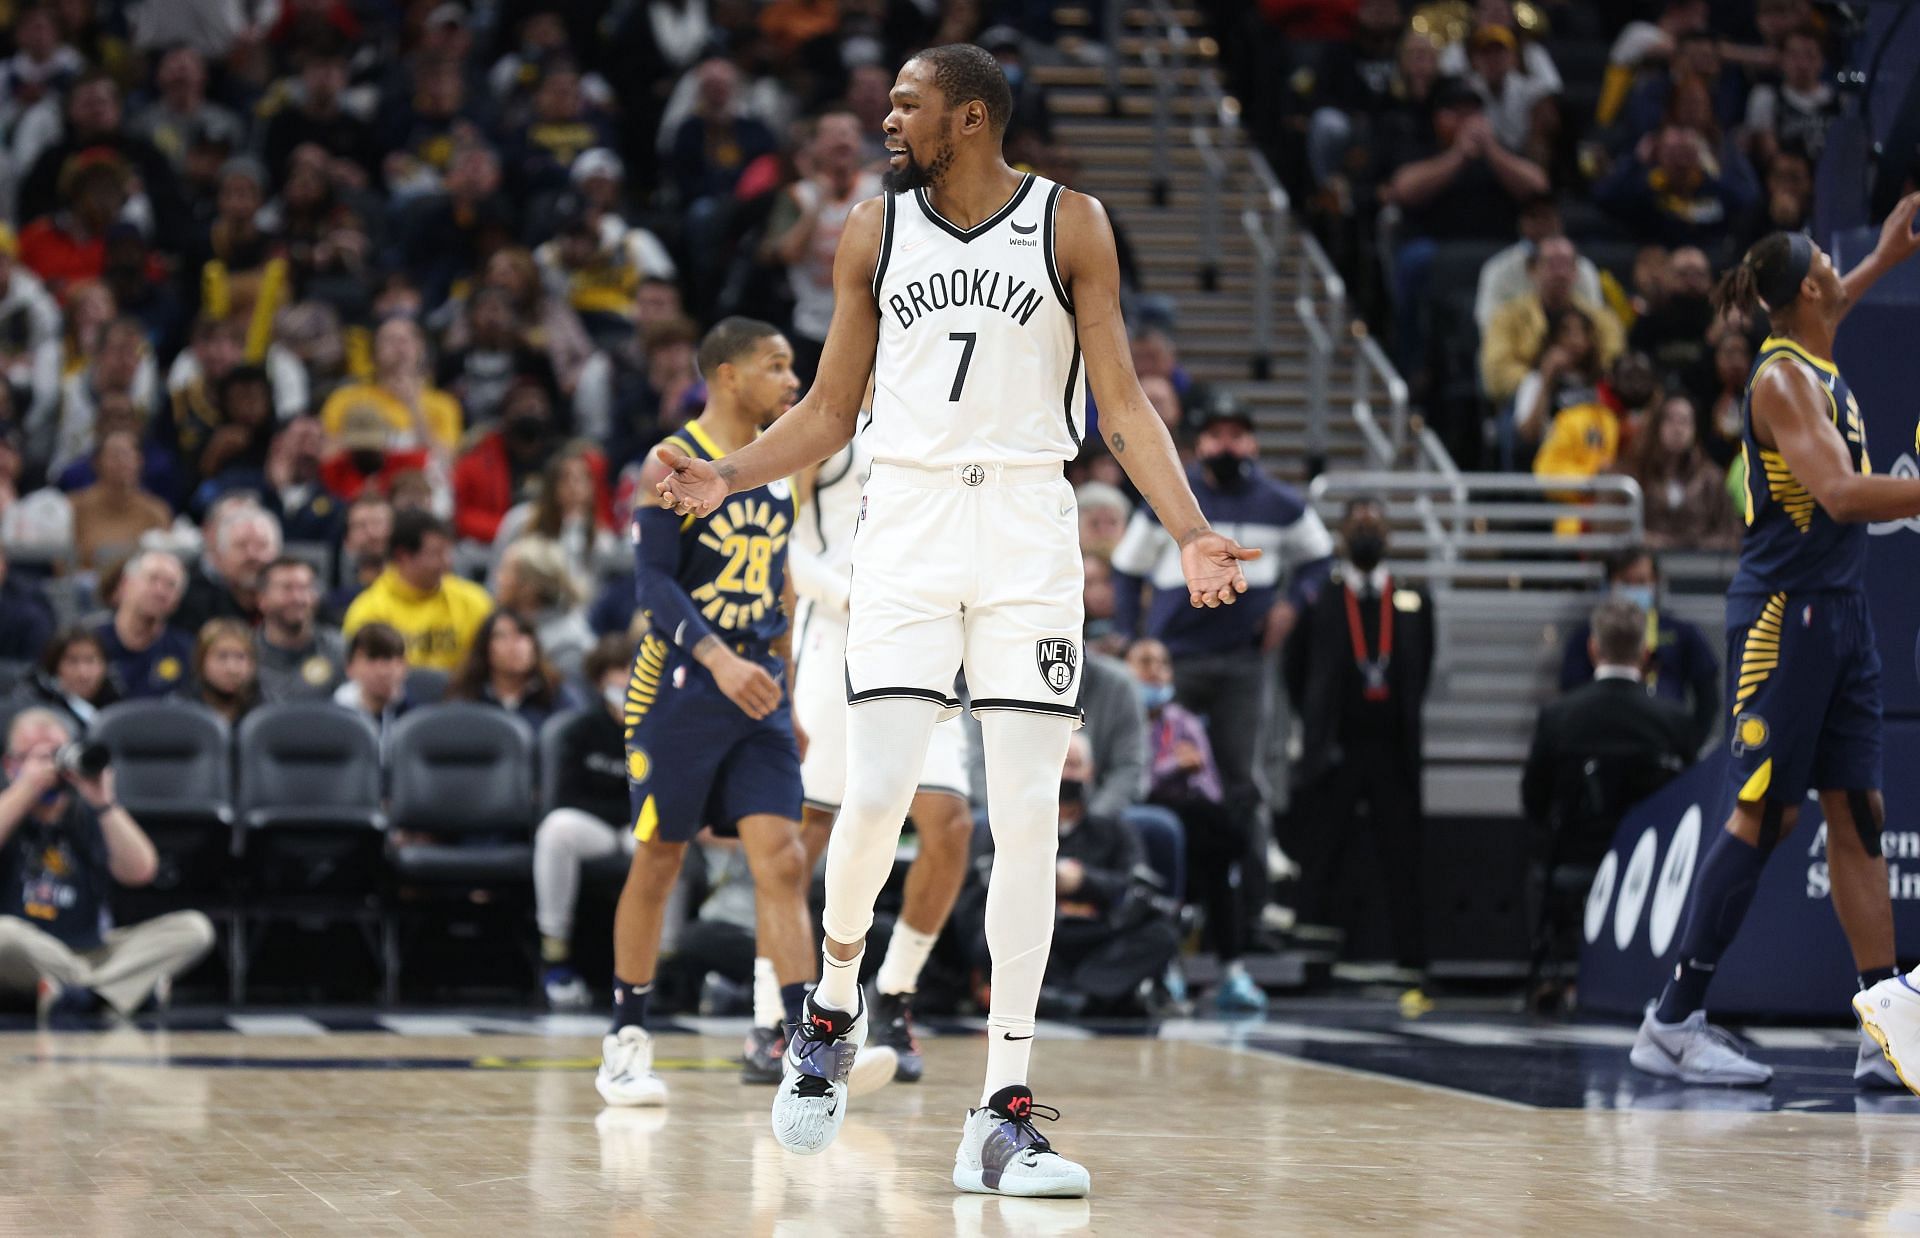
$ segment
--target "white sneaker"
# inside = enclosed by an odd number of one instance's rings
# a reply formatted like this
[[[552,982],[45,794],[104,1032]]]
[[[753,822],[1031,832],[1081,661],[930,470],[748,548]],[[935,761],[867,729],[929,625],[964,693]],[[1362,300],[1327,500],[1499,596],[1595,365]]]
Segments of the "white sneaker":
[[[652,1037],[639,1027],[629,1025],[603,1038],[603,1059],[596,1078],[596,1087],[606,1104],[614,1106],[661,1106],[667,1102],[666,1085],[652,1071]]]
[[[1704,1011],[1697,1011],[1676,1025],[1656,1020],[1654,1003],[1649,1003],[1629,1058],[1633,1066],[1648,1073],[1689,1083],[1740,1086],[1763,1086],[1772,1079],[1771,1067],[1748,1058],[1731,1035],[1708,1024]]]
[[[868,1031],[864,995],[857,995],[857,1008],[852,1013],[823,1007],[809,992],[800,1024],[789,1032],[783,1066],[783,1078],[776,1091],[770,1118],[773,1134],[783,1148],[800,1155],[816,1155],[831,1146],[844,1123],[851,1096],[850,1076]]]
[[[879,1091],[894,1081],[898,1070],[900,1058],[897,1050],[889,1045],[863,1046],[859,1049],[848,1075],[848,1093],[850,1097],[861,1097]]]
[[[952,1181],[962,1191],[1023,1197],[1082,1198],[1090,1193],[1090,1177],[1086,1169],[1056,1152],[1032,1124],[1034,1115],[1057,1119],[1059,1111],[1034,1104],[1030,1088],[1014,1084],[997,1092],[987,1106],[969,1111],[956,1157]]]
[[[1853,997],[1852,1004],[1864,1030],[1883,1052],[1887,1063],[1907,1089],[1920,1095],[1920,991],[1907,976],[1901,975],[1881,982]]]

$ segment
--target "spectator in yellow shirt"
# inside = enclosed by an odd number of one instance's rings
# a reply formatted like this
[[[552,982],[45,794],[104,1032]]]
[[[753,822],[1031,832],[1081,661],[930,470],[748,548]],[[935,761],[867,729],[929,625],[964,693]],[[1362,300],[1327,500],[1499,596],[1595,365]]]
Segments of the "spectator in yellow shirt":
[[[1571,310],[1578,310],[1588,318],[1602,369],[1609,367],[1625,347],[1624,331],[1610,310],[1575,293],[1579,270],[1579,256],[1572,242],[1563,236],[1542,238],[1528,267],[1534,291],[1503,305],[1492,317],[1482,340],[1481,364],[1483,385],[1487,395],[1498,405],[1512,399],[1548,340],[1549,326]]]
[[[462,662],[481,624],[495,607],[493,600],[482,586],[449,573],[453,540],[448,525],[430,513],[416,510],[399,512],[394,517],[387,568],[348,607],[342,632],[350,640],[363,625],[375,622],[389,624],[404,636],[409,667],[452,671]]]
[[[456,449],[463,431],[463,413],[456,398],[427,384],[426,343],[417,323],[399,317],[382,324],[375,336],[373,350],[374,374],[371,382],[351,383],[333,392],[320,413],[323,428],[333,440],[341,435],[349,410],[364,406],[377,410],[390,429],[390,452],[424,448],[449,454]]]

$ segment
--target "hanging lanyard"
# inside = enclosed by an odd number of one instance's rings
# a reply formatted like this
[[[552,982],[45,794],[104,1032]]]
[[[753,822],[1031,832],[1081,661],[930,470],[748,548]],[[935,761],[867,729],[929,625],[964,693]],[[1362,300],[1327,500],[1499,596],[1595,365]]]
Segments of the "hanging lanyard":
[[[1369,657],[1356,593],[1351,586],[1343,586],[1350,635],[1355,661],[1363,676],[1365,700],[1384,702],[1390,695],[1385,673],[1391,660],[1393,632],[1392,584],[1389,577],[1380,593],[1379,650],[1377,657]]]

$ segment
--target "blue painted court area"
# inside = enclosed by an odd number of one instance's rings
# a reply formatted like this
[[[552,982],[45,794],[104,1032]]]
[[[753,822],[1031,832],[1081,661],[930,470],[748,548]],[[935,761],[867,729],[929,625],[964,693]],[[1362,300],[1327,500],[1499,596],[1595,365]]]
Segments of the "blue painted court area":
[[[1212,1043],[1528,1108],[1760,1112],[1769,1110],[1920,1115],[1920,1099],[1903,1092],[1859,1090],[1851,1079],[1858,1034],[1849,1028],[1760,1027],[1746,1030],[1756,1056],[1776,1069],[1772,1086],[1760,1089],[1686,1087],[1643,1075],[1626,1062],[1634,1029],[1617,1023],[1541,1022],[1485,1009],[1401,1019],[1391,1003],[1347,1000],[1282,1004],[1263,1020],[1203,1018],[1041,1025],[1042,1038],[1151,1038]],[[598,1057],[565,1051],[501,1053],[487,1043],[493,1037],[588,1037],[605,1030],[601,1016],[432,1010],[412,1013],[363,1008],[251,1011],[197,1008],[140,1019],[138,1027],[177,1032],[225,1032],[241,1037],[305,1038],[311,1048],[269,1056],[209,1053],[114,1057],[115,1064],[184,1069],[403,1071],[590,1071]],[[29,1054],[0,1052],[0,1060],[55,1062],[69,1053],[102,1062],[87,1051],[90,1033],[73,1031]],[[735,1038],[745,1030],[741,1019],[663,1019],[655,1031]],[[383,1054],[329,1052],[327,1040],[336,1034],[390,1034],[395,1051]],[[726,1072],[736,1063],[709,1050],[707,1056],[662,1057],[662,1071]],[[406,1053],[406,1041],[428,1036],[472,1038],[472,1053]],[[944,1037],[978,1034],[981,1020],[932,1019],[927,1030]],[[30,1019],[0,1018],[0,1032],[30,1030]]]

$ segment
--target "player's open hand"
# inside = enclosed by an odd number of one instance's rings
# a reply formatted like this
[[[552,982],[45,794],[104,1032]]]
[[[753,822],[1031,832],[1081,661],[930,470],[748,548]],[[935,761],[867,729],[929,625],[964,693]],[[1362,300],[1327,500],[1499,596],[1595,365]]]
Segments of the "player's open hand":
[[[726,496],[729,487],[711,462],[695,458],[667,442],[656,449],[656,457],[671,470],[655,487],[662,505],[681,515],[705,516],[712,512]]]
[[[1892,209],[1883,224],[1878,247],[1888,257],[1895,261],[1904,261],[1920,251],[1920,236],[1914,233],[1915,214],[1920,211],[1920,191],[1903,196]]]
[[[779,706],[782,699],[782,690],[777,680],[760,665],[730,652],[726,656],[709,662],[708,667],[722,693],[751,718],[757,721],[769,717]]]
[[[1191,606],[1209,608],[1232,604],[1248,588],[1240,563],[1258,559],[1263,551],[1244,547],[1216,531],[1208,530],[1186,542],[1180,549],[1182,570],[1189,587]]]

